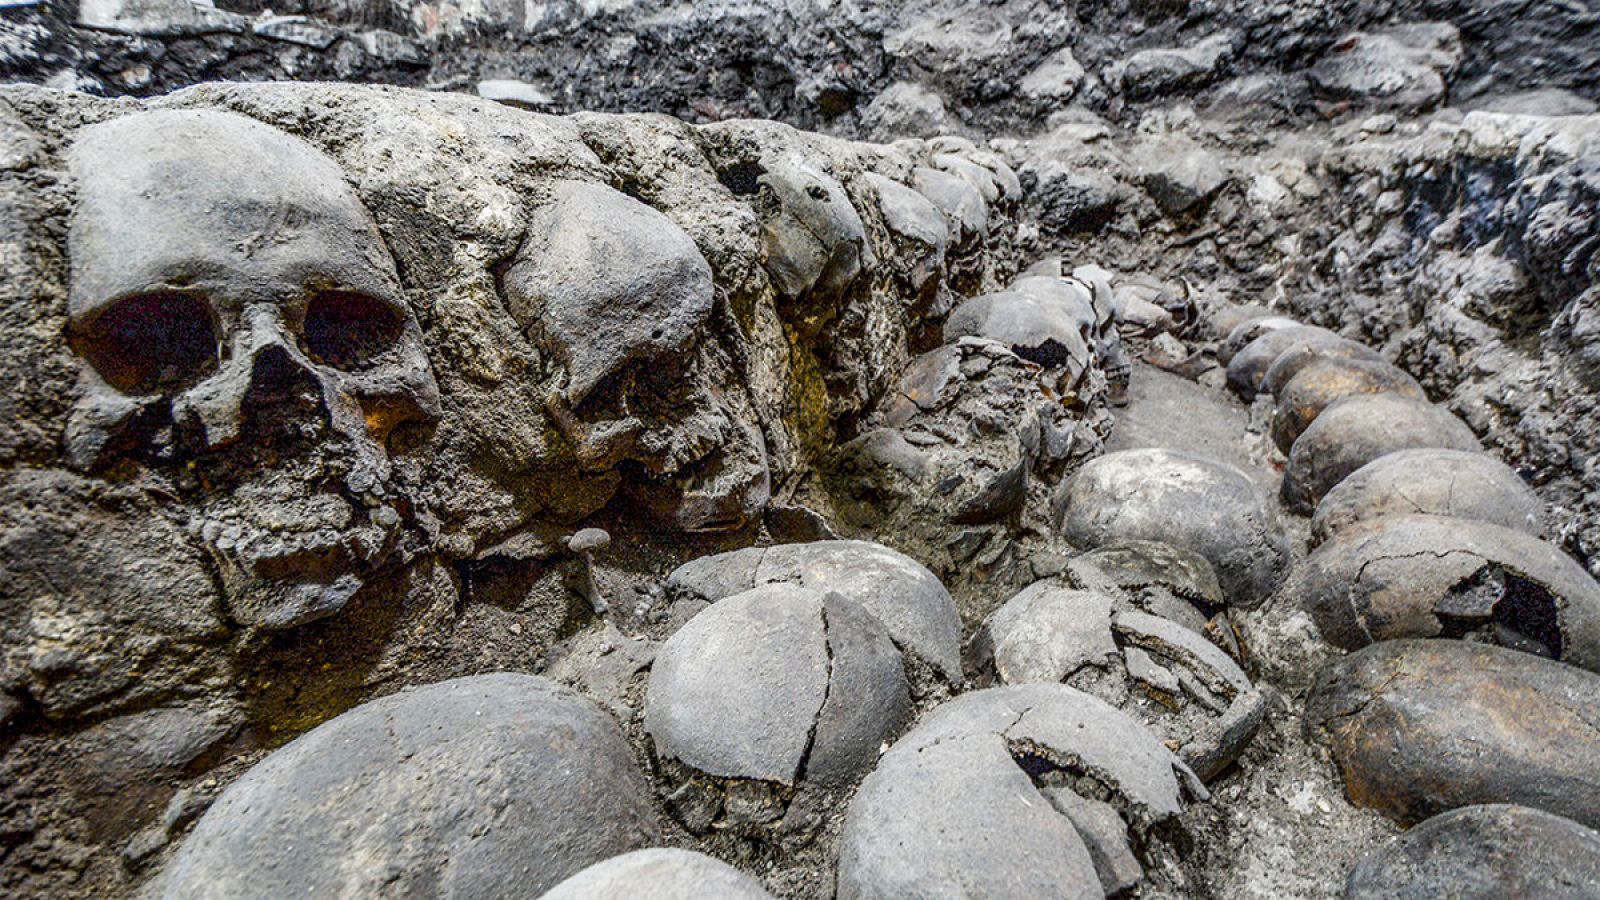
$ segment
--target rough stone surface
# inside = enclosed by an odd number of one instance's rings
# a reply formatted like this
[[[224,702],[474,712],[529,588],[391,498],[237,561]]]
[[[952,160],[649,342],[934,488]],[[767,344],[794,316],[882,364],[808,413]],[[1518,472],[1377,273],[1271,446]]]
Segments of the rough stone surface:
[[[1345,887],[1346,900],[1389,898],[1416,900],[1444,895],[1466,898],[1525,896],[1584,896],[1600,892],[1600,834],[1571,820],[1526,807],[1494,804],[1459,808],[1428,819],[1388,845],[1364,857],[1350,875]]]
[[[1229,602],[1247,606],[1258,604],[1271,594],[1286,563],[1286,542],[1275,512],[1250,478],[1234,467],[1181,452],[1157,450],[1137,450],[1109,454],[1085,465],[1063,488],[1058,498],[1061,534],[1073,544],[1088,548],[1129,540],[1157,540],[1194,551],[1205,557],[1215,568]]]
[[[590,864],[651,842],[655,826],[647,788],[614,721],[577,694],[534,676],[495,674],[448,681],[371,702],[328,722],[267,757],[217,799],[162,876],[161,894],[175,898],[394,892],[420,896],[489,897],[547,889]]]
[[[1445,449],[1415,449],[1389,453],[1354,471],[1330,491],[1318,504],[1312,520],[1312,539],[1321,542],[1359,525],[1389,516],[1417,514],[1446,516],[1488,522],[1539,536],[1546,517],[1545,504],[1515,471],[1487,454]]]
[[[1377,809],[1404,822],[1417,822],[1457,807],[1488,803],[1513,803],[1542,809],[1594,827],[1600,820],[1600,734],[1596,727],[1596,710],[1600,708],[1600,676],[1574,667],[1502,648],[1460,641],[1398,640],[1374,644],[1331,665],[1320,674],[1306,705],[1306,729],[1329,747],[1352,802]]]
[[[1481,450],[1478,440],[1464,422],[1446,410],[1421,400],[1390,393],[1351,395],[1325,408],[1294,442],[1285,473],[1281,495],[1286,507],[1306,514],[1343,479],[1361,467],[1389,453],[1414,448],[1434,448],[1473,451]]]

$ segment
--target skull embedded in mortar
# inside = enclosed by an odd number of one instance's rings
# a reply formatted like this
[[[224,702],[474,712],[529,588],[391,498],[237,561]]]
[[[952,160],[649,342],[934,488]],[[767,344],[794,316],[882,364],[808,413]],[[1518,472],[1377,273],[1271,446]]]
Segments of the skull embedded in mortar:
[[[715,531],[739,528],[756,518],[771,494],[766,448],[752,424],[757,419],[713,341],[705,340],[714,304],[713,272],[690,236],[663,213],[606,185],[559,179],[550,186],[550,198],[532,214],[526,240],[501,276],[510,315],[558,369],[558,386],[546,400],[546,411],[571,448],[575,468],[586,473],[622,469],[631,500],[669,528],[686,531]]]
[[[341,610],[370,573],[396,558],[413,508],[388,447],[397,425],[436,421],[441,403],[417,322],[403,301],[395,267],[373,221],[332,160],[294,137],[246,117],[217,111],[140,112],[84,129],[69,154],[79,199],[70,226],[69,344],[82,360],[81,393],[67,427],[66,454],[76,468],[98,471],[129,455],[166,474],[193,512],[191,523],[217,563],[233,618],[244,624],[281,629]]]

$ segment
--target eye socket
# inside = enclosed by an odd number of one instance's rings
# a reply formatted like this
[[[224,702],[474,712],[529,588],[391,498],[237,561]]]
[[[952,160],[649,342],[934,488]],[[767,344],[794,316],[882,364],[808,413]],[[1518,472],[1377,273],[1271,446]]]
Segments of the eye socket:
[[[79,329],[74,342],[78,351],[112,387],[126,394],[153,394],[173,391],[191,385],[218,368],[218,341],[211,311],[201,297],[177,292],[159,291],[122,298]]]
[[[303,347],[315,361],[340,369],[356,369],[364,367],[389,350],[399,341],[405,326],[405,316],[390,303],[363,293],[333,290],[321,292],[313,297],[307,306],[302,331]]]

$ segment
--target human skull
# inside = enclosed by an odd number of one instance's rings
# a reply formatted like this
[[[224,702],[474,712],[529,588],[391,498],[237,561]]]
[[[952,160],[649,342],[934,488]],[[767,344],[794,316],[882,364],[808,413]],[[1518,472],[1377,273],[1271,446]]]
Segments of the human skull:
[[[501,278],[510,314],[540,350],[560,366],[559,388],[547,398],[546,413],[571,446],[578,470],[599,473],[630,463],[633,500],[682,531],[715,531],[744,526],[765,504],[771,489],[764,445],[735,406],[741,399],[714,387],[732,378],[719,372],[702,342],[714,304],[714,276],[692,238],[668,217],[640,201],[604,185],[564,180],[552,184],[549,199],[531,217],[526,239]]]
[[[402,300],[394,265],[369,215],[332,161],[292,136],[245,117],[218,111],[138,112],[82,131],[68,157],[79,195],[68,238],[71,260],[68,341],[85,363],[82,395],[67,425],[67,454],[73,466],[93,470],[118,451],[139,454],[158,464],[188,462],[206,509],[195,526],[220,563],[235,618],[246,623],[284,628],[337,611],[361,584],[360,574],[389,555],[404,504],[389,487],[394,472],[386,445],[397,424],[437,420],[440,400],[417,322]]]

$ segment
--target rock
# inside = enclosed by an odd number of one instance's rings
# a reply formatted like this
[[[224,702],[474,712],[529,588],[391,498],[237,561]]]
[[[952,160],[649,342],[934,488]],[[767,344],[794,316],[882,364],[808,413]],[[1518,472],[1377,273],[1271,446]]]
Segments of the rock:
[[[1417,900],[1445,896],[1476,900],[1506,897],[1565,896],[1600,896],[1600,833],[1562,817],[1524,806],[1491,804],[1464,807],[1434,816],[1362,858],[1350,874],[1345,886],[1345,900]]]
[[[947,75],[974,77],[991,70],[1014,53],[1013,26],[1006,17],[986,7],[953,9],[942,13],[932,11],[910,17],[910,21],[902,27],[884,32],[882,47],[889,56],[926,71]]]
[[[1182,806],[1171,754],[1138,723],[1092,697],[1063,685],[1031,685],[978,691],[941,705],[891,748],[851,801],[840,838],[838,895],[842,898],[910,896],[1104,897],[1093,859],[1071,818],[1059,811],[1065,799],[1045,800],[1051,789],[1070,790],[1070,783],[1057,780],[1062,764],[1088,773],[1108,791],[1109,805],[1123,818],[1125,829],[1136,836],[1177,814]]]
[[[327,49],[340,37],[340,32],[306,16],[273,16],[257,21],[253,27],[254,33],[277,40],[318,49]]]
[[[1227,365],[1228,387],[1247,402],[1260,391],[1266,375],[1279,356],[1288,350],[1306,347],[1318,342],[1331,342],[1339,339],[1337,335],[1321,327],[1296,325],[1287,327],[1268,328],[1263,325],[1260,333],[1230,356]]]
[[[164,897],[220,897],[369,895],[386,892],[482,898],[542,892],[588,865],[651,842],[655,826],[649,790],[615,721],[575,693],[536,676],[502,673],[450,680],[372,701],[325,723],[268,756],[227,789],[200,820],[160,878]]]
[[[1102,593],[1074,590],[1045,580],[1029,586],[996,610],[975,638],[981,668],[992,665],[1003,684],[1061,683],[1084,665],[1102,665],[1119,651],[1111,628],[1113,599]]]
[[[1328,406],[1296,440],[1290,453],[1282,488],[1282,500],[1289,509],[1303,514],[1312,512],[1316,504],[1337,484],[1354,471],[1387,453],[1416,448],[1434,448],[1478,451],[1481,447],[1470,429],[1451,413],[1427,402],[1390,393],[1353,395]]]
[[[1035,166],[1034,175],[1038,185],[1028,199],[1030,207],[1037,210],[1041,226],[1060,235],[1099,231],[1112,222],[1134,193],[1114,175],[1098,169],[1089,169],[1072,163],[1047,160]]]
[[[1559,88],[1540,88],[1481,98],[1468,105],[1468,109],[1516,115],[1557,116],[1591,115],[1600,112],[1600,104],[1571,91]]]
[[[669,590],[713,602],[761,585],[776,583],[796,584],[823,593],[836,592],[859,604],[881,621],[901,650],[919,655],[952,681],[960,677],[960,621],[953,598],[936,576],[916,561],[892,549],[864,541],[842,540],[743,549],[693,560],[674,571],[668,578]]]
[[[1424,514],[1487,522],[1539,536],[1546,514],[1544,503],[1514,470],[1487,454],[1448,449],[1424,448],[1398,451],[1379,457],[1341,480],[1318,504],[1312,520],[1312,541],[1320,543],[1354,527],[1395,515]]]
[[[592,865],[562,882],[543,896],[541,900],[621,900],[625,898],[646,896],[660,900],[692,900],[703,897],[726,898],[730,900],[770,900],[771,896],[757,879],[703,853],[673,848],[649,848],[624,854]]]
[[[1068,385],[1074,384],[1090,362],[1089,350],[1084,334],[1085,328],[1082,313],[1087,311],[1092,325],[1093,309],[1081,310],[1075,316],[1072,308],[1061,303],[1044,301],[1016,290],[1007,290],[974,297],[955,307],[945,322],[943,333],[945,343],[952,343],[964,336],[981,337],[1001,343],[1018,356],[1049,370],[1066,370],[1061,380]]]
[[[1344,398],[1361,394],[1385,393],[1421,401],[1427,400],[1423,389],[1409,374],[1386,362],[1355,359],[1323,359],[1307,365],[1279,391],[1271,429],[1273,440],[1280,451],[1288,454],[1298,438],[1327,407]]]
[[[1121,82],[1124,92],[1135,100],[1193,90],[1209,83],[1230,60],[1233,54],[1234,35],[1229,32],[1210,36],[1188,47],[1149,49],[1135,53],[1121,64]]]
[[[902,137],[927,137],[949,131],[952,121],[942,97],[915,82],[897,81],[882,90],[860,111],[861,129],[865,135],[878,140],[890,140]]]
[[[944,214],[952,233],[957,236],[956,244],[965,246],[985,238],[988,232],[989,210],[981,194],[965,179],[933,168],[919,167],[914,169],[912,186]]]
[[[1377,108],[1413,113],[1432,107],[1444,98],[1447,78],[1462,58],[1460,34],[1454,26],[1444,23],[1425,23],[1396,26],[1372,33],[1354,32],[1343,38],[1308,71],[1313,88],[1324,97]]]
[[[1189,139],[1172,136],[1153,146],[1146,146],[1138,155],[1138,165],[1143,187],[1163,213],[1170,218],[1181,218],[1199,213],[1229,181],[1228,173],[1217,156]]]
[[[1555,547],[1525,533],[1484,522],[1429,516],[1398,516],[1379,520],[1370,527],[1350,530],[1319,547],[1301,566],[1296,588],[1327,641],[1349,650],[1372,642],[1406,637],[1467,636],[1545,655],[1600,672],[1600,586],[1580,566]]]
[[[1279,353],[1268,368],[1259,385],[1259,391],[1276,397],[1285,385],[1306,366],[1322,360],[1360,360],[1374,362],[1385,362],[1382,354],[1362,343],[1337,336],[1331,337],[1312,337],[1304,343],[1293,346]]]
[[[509,308],[516,321],[564,364],[568,372],[567,399],[575,406],[599,384],[628,364],[685,351],[696,338],[713,305],[711,270],[691,238],[667,216],[606,185],[561,180],[552,186],[550,200],[533,211],[526,240],[503,278]]]
[[[1018,86],[1018,91],[1026,98],[1044,104],[1060,104],[1069,101],[1084,81],[1085,71],[1074,57],[1070,47],[1062,47],[1043,60],[1024,77]]]
[[[872,767],[880,744],[890,740],[909,715],[908,690],[900,657],[880,623],[853,601],[790,584],[768,584],[715,602],[667,640],[658,653],[647,692],[645,724],[660,757],[678,760],[696,770],[718,778],[760,780],[791,786],[804,779],[831,785],[846,784]]]
[[[1374,644],[1329,665],[1318,677],[1306,703],[1307,734],[1327,745],[1353,803],[1406,822],[1417,822],[1458,807],[1489,803],[1512,803],[1538,808],[1594,827],[1600,820],[1600,738],[1595,711],[1600,708],[1600,676],[1571,666],[1503,648],[1462,641],[1402,640]]]
[[[420,66],[426,64],[428,57],[427,51],[415,41],[390,31],[378,29],[357,32],[353,38],[366,54],[383,63],[411,66]]]
[[[794,156],[768,162],[758,181],[773,199],[762,219],[762,236],[766,268],[779,292],[792,298],[815,291],[830,296],[846,289],[872,260],[864,225],[841,184],[830,175]]]
[[[1168,333],[1163,332],[1151,341],[1144,354],[1144,360],[1157,368],[1182,374],[1190,357],[1189,348],[1180,340]]]
[[[1133,540],[1159,541],[1199,553],[1212,564],[1230,604],[1253,606],[1265,600],[1276,587],[1287,558],[1287,543],[1276,514],[1249,476],[1231,465],[1176,451],[1145,449],[1112,453],[1089,462],[1061,487],[1056,499],[1060,534],[1077,547],[1092,548]]]
[[[533,110],[549,108],[553,103],[553,98],[548,92],[528,82],[511,79],[489,79],[477,82],[475,90],[480,97],[510,106]]]
[[[217,9],[209,0],[80,0],[75,23],[81,27],[121,34],[149,37],[180,37],[224,33],[243,33],[248,25],[248,19],[238,14]]]

